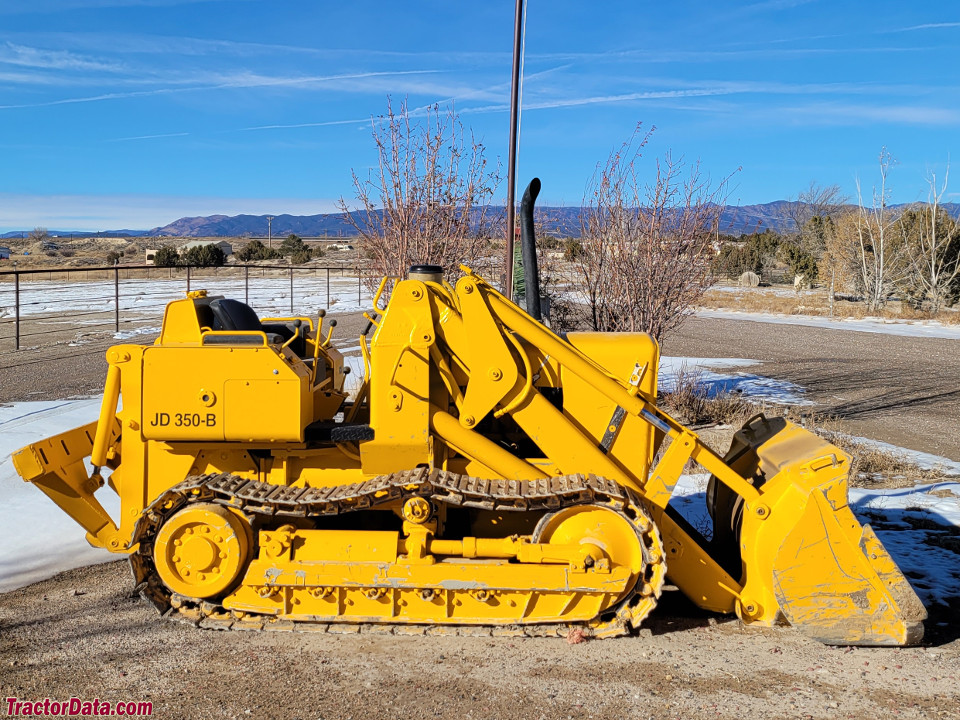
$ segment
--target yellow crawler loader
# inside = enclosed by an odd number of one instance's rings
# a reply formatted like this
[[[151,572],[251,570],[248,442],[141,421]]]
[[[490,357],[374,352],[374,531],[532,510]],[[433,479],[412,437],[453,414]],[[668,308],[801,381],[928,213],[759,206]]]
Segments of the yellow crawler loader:
[[[594,638],[627,634],[653,611],[667,579],[701,609],[735,614],[747,625],[789,624],[811,638],[837,645],[908,645],[921,641],[926,610],[869,525],[861,526],[846,503],[850,458],[830,443],[785,420],[755,417],[739,431],[724,457],[655,405],[659,346],[639,333],[554,333],[536,318],[539,292],[533,287],[527,313],[467,267],[453,287],[436,266],[417,266],[393,284],[383,316],[371,313],[361,344],[366,373],[355,397],[343,391],[347,365],[331,343],[332,322],[306,317],[262,319],[244,303],[195,291],[167,306],[160,336],[154,344],[112,347],[99,421],[27,446],[14,455],[15,468],[85,529],[90,544],[130,556],[136,586],[160,611],[210,628],[351,630],[363,625],[394,632],[565,634],[572,628]],[[706,499],[715,526],[706,539],[669,502],[680,475],[695,465],[712,475]],[[110,518],[94,494],[105,484],[120,496],[120,517]],[[535,262],[530,233],[534,192],[527,192],[522,213],[526,257]]]

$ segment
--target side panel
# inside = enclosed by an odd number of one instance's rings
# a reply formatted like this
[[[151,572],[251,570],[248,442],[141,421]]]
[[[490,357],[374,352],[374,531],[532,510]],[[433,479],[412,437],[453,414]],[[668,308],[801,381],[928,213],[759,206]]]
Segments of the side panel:
[[[143,381],[142,426],[144,439],[168,441],[229,441],[302,442],[304,428],[312,416],[312,397],[306,366],[288,364],[285,358],[269,347],[207,347],[150,347],[143,352]]]

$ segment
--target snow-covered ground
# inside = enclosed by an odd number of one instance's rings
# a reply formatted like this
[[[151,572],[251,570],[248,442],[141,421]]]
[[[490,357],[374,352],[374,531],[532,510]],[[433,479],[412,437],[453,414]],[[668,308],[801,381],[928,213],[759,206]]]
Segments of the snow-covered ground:
[[[801,386],[788,382],[737,370],[736,368],[753,366],[759,364],[758,360],[734,358],[696,358],[663,356],[660,360],[658,387],[659,391],[670,392],[674,389],[678,374],[695,374],[698,383],[704,386],[711,397],[725,392],[741,393],[749,396],[753,399],[783,405],[808,405],[812,402],[803,398],[804,390]],[[720,370],[727,370],[733,372],[717,372]]]
[[[10,457],[12,453],[27,444],[96,420],[99,414],[100,400],[88,399],[16,403],[0,407],[0,543],[0,592],[35,582],[65,570],[118,558],[107,551],[93,548],[86,541],[84,531],[35,487],[24,482],[15,472]],[[105,487],[96,495],[113,518],[119,511],[118,497]]]
[[[112,281],[82,282],[28,281],[23,279],[20,286],[21,316],[22,322],[31,322],[31,316],[104,312],[114,311],[114,287]],[[328,295],[326,271],[318,270],[316,275],[299,272],[294,276],[293,307],[296,314],[312,314],[321,308],[334,312],[370,309],[373,295],[355,277],[341,276],[331,271]],[[121,318],[161,316],[166,303],[184,297],[186,290],[185,275],[172,279],[125,279],[119,282]],[[254,272],[249,277],[249,304],[262,316],[288,316],[291,310],[289,277],[260,277]],[[205,289],[211,294],[243,299],[245,295],[244,277],[240,275],[234,277],[193,277],[190,290]],[[0,285],[0,318],[14,317],[14,290],[9,282]],[[33,322],[83,324],[83,318],[66,317],[62,320],[47,318]],[[103,322],[95,318],[86,320],[93,325]]]
[[[915,337],[956,339],[960,338],[960,325],[948,325],[932,320],[908,320],[873,318],[831,318],[816,316],[722,310],[704,308],[696,311],[696,316],[702,318],[743,320],[753,322],[807,326],[827,329],[852,331]]]

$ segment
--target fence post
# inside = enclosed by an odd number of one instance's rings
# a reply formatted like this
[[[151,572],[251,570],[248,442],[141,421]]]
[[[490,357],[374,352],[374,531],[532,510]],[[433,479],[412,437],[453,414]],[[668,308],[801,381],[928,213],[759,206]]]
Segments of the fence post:
[[[115,303],[115,332],[119,333],[120,318],[119,297],[119,268],[117,263],[114,267]]]
[[[330,307],[330,269],[328,266],[326,269],[326,308],[329,309]]]
[[[249,266],[244,264],[245,295],[245,303],[249,306]]]
[[[14,272],[15,294],[15,349],[19,351],[20,349],[20,282],[19,271],[15,270]]]
[[[361,287],[362,271],[358,266],[357,270],[358,276],[358,310],[361,303]]]
[[[186,285],[187,293],[191,292],[191,266],[187,264],[186,269]]]
[[[294,311],[294,269],[291,263],[290,270],[290,312],[292,317]]]

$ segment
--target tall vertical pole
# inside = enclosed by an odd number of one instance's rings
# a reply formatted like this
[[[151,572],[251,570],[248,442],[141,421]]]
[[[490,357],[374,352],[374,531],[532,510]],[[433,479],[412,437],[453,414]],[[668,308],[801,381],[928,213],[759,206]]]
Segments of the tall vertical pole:
[[[294,269],[292,264],[289,271],[290,273],[290,312],[292,317],[294,311]]]
[[[330,307],[330,269],[328,266],[326,269],[326,308],[329,309]]]
[[[524,0],[516,0],[514,44],[511,91],[509,142],[508,157],[508,171],[506,234],[505,285],[503,292],[509,298],[513,299],[513,276],[515,229],[516,159],[519,113],[519,96]]]
[[[14,273],[15,295],[15,349],[19,351],[20,349],[20,273],[15,269]]]
[[[118,260],[114,267],[115,313],[115,332],[119,333],[120,316],[119,299],[119,273]]]
[[[245,303],[249,306],[249,266],[244,264],[245,295]]]
[[[191,284],[191,266],[187,264],[186,269],[186,289],[188,294],[191,290],[190,291]]]
[[[275,218],[271,216],[267,216],[266,218],[268,222],[268,247],[272,249],[272,220]]]

